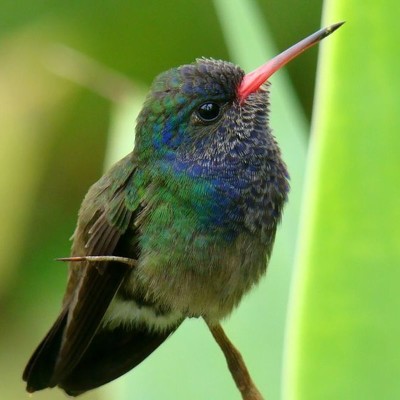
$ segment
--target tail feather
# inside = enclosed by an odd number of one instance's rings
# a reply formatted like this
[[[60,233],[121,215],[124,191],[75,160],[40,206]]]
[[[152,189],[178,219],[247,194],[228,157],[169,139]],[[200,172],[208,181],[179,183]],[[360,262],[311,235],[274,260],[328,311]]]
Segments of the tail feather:
[[[23,377],[27,384],[27,391],[31,393],[40,390],[50,387],[59,386],[69,395],[76,396],[107,383],[121,376],[138,365],[163,343],[179,326],[180,322],[174,327],[161,332],[156,332],[143,325],[129,329],[123,326],[112,329],[100,329],[95,335],[76,366],[58,381],[54,379],[56,366],[59,361],[60,350],[68,315],[68,308],[65,308],[32,356],[24,370]]]
[[[50,387],[51,378],[53,374],[61,345],[63,334],[67,322],[68,310],[66,306],[52,327],[37,348],[31,357],[23,373],[23,380],[27,382],[27,386],[26,390],[31,393],[35,391]]]
[[[80,361],[69,375],[58,384],[66,393],[72,396],[76,396],[90,390],[107,383],[119,377],[135,367],[151,354],[155,350],[178,328],[179,324],[175,327],[165,332],[158,332],[150,331],[145,326],[141,327],[137,327],[133,330],[129,330],[125,327],[118,327],[111,330],[101,330],[96,335]]]

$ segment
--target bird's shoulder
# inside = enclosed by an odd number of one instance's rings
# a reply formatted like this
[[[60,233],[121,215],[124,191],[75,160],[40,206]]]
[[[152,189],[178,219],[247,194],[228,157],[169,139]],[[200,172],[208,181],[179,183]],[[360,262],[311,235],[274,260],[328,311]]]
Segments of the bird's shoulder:
[[[137,192],[134,188],[134,180],[137,167],[137,163],[134,155],[131,153],[112,166],[110,170],[106,173],[95,183],[91,186],[86,195],[79,210],[77,227],[73,236],[74,244],[78,241],[84,242],[86,255],[96,253],[101,249],[96,249],[95,243],[99,235],[105,235],[104,230],[112,229],[117,231],[124,232],[127,227],[129,217],[135,210],[139,204],[139,196]]]
[[[71,256],[112,255],[115,251],[118,243],[127,230],[140,203],[139,195],[134,188],[134,180],[137,167],[135,156],[131,153],[119,161],[95,183],[91,186],[86,195],[79,210],[77,226],[72,237],[72,247]],[[69,281],[64,302],[66,302],[77,283],[85,274],[87,266],[80,263],[77,265],[72,264],[69,271]]]

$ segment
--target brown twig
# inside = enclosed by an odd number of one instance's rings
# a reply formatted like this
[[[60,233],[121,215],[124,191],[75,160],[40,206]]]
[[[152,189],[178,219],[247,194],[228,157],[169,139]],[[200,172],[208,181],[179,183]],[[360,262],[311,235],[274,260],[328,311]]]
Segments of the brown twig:
[[[219,324],[210,324],[206,321],[210,331],[224,354],[230,371],[237,387],[241,393],[243,400],[262,400],[264,399],[252,380],[247,368],[241,355],[226,335],[221,325]]]
[[[99,263],[97,262],[114,262],[118,263],[125,264],[131,267],[136,267],[137,263],[137,260],[125,257],[115,256],[71,256],[73,257],[69,257],[57,258],[56,261],[67,262],[83,262],[83,261]]]

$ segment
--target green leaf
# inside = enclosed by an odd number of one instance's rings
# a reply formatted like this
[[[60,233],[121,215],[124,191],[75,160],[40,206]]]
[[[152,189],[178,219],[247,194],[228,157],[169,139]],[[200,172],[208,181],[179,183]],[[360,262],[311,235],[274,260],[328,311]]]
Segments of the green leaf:
[[[398,17],[394,11],[399,5],[392,0],[384,4],[372,1],[339,0],[326,2],[324,21],[328,23],[345,20],[347,24],[324,43],[317,84],[317,93],[311,146],[295,282],[291,304],[292,310],[288,329],[287,354],[285,373],[285,400],[342,399],[400,399],[400,386],[398,376],[400,368],[400,350],[398,343],[400,332],[398,284],[400,280],[400,209],[399,205],[400,115],[397,109],[400,90],[399,72],[400,54],[398,50]]]
[[[112,104],[109,134],[104,164],[106,170],[110,168],[110,166],[122,158],[132,150],[134,143],[135,135],[134,128],[136,119],[141,109],[145,96],[145,92],[141,89],[136,89],[136,92],[129,92],[117,102]]]

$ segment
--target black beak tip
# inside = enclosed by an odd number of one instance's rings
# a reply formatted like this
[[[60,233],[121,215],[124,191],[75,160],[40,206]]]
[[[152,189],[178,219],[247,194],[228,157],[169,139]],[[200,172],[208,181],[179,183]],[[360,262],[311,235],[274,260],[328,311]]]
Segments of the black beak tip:
[[[336,23],[328,27],[327,30],[328,34],[331,34],[332,33],[343,25],[346,21],[342,21],[337,23]]]

